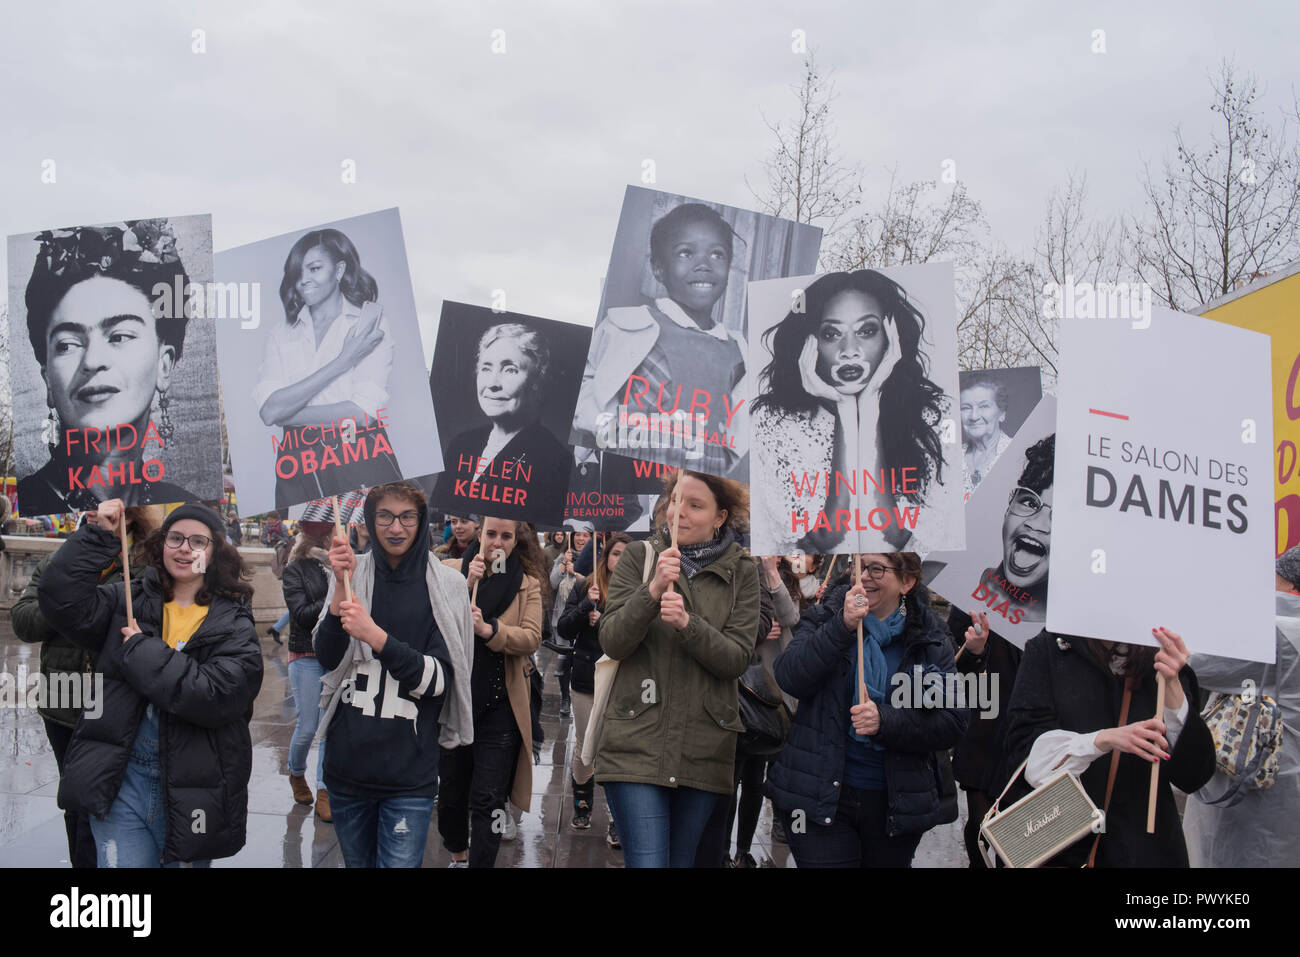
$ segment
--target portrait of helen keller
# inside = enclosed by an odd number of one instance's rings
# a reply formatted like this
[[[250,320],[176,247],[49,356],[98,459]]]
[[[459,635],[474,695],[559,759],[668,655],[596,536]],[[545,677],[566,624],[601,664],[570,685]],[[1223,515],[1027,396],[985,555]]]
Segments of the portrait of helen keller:
[[[529,509],[530,520],[559,525],[562,519],[572,458],[570,451],[540,420],[552,356],[546,339],[537,328],[511,321],[491,326],[480,337],[476,352],[474,386],[477,403],[487,421],[452,436],[444,451],[444,468],[435,491],[435,501],[472,498],[490,515],[492,502]]]
[[[46,387],[47,418],[41,430],[51,458],[44,466],[18,483],[18,500],[24,515],[54,514],[96,508],[99,501],[118,497],[128,506],[194,501],[194,495],[168,480],[157,455],[177,437],[167,394],[177,365],[182,359],[186,325],[183,300],[171,315],[155,316],[153,295],[156,283],[185,290],[188,277],[177,252],[174,231],[166,219],[127,221],[123,226],[97,226],[45,231],[36,236],[39,248],[25,295],[28,336]],[[111,439],[87,430],[113,430]]]
[[[253,397],[263,423],[283,430],[281,441],[301,463],[310,449],[316,462],[331,463],[312,471],[276,469],[275,502],[279,508],[402,479],[386,428],[375,426],[378,410],[389,404],[389,382],[396,346],[384,316],[376,280],[362,266],[359,251],[344,232],[329,228],[312,231],[297,239],[286,258],[279,290],[285,321],[272,324]],[[306,426],[333,425],[347,419],[356,423],[356,444],[366,440],[366,455],[360,459],[342,452],[347,435],[336,428],[299,430]]]
[[[996,569],[985,569],[980,581],[992,585],[1024,609],[1020,622],[1045,622],[1051,537],[1051,517],[1054,477],[1054,453],[1055,435],[1051,434],[1026,449],[1026,464],[1010,496],[1002,525],[1002,562]]]
[[[1013,440],[1004,429],[1009,399],[1006,385],[988,373],[974,372],[961,388],[960,403],[964,449],[963,462],[963,492],[968,497],[980,483],[991,467]]]

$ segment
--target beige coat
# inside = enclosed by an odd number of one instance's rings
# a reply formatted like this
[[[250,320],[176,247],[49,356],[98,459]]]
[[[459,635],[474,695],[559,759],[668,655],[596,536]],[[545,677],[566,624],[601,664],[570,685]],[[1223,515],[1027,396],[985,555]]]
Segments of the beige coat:
[[[523,740],[517,759],[516,771],[510,797],[515,806],[525,811],[530,810],[532,787],[532,726],[529,676],[534,668],[530,656],[537,651],[541,644],[543,610],[540,585],[533,577],[525,574],[520,592],[499,618],[497,633],[486,645],[491,651],[504,653],[506,682],[511,708]],[[459,559],[448,559],[443,564],[459,572],[463,561]]]

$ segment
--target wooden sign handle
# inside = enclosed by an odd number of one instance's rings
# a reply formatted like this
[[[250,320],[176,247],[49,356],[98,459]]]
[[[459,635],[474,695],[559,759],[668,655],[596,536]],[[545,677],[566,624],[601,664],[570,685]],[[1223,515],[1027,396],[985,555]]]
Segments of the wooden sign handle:
[[[819,589],[819,593],[822,597],[817,598],[819,604],[824,596],[824,591],[834,570],[837,555],[832,555],[828,569]]]
[[[678,521],[680,513],[680,476],[678,480],[678,485],[674,487],[673,503],[676,507],[674,513],[670,536],[670,546],[674,549],[678,549]],[[665,593],[673,593],[675,590],[675,583],[669,583]]]
[[[123,569],[127,624],[132,627],[136,627],[133,614],[129,549],[126,524],[125,508],[120,518],[119,533],[122,547]]]
[[[337,494],[332,497],[332,503],[336,536],[345,537],[340,517],[339,505]],[[345,600],[349,602],[353,601],[353,597],[352,592],[349,573],[345,572],[343,577]]]
[[[1155,834],[1155,821],[1160,761],[1152,762],[1149,789],[1147,823],[1147,833]],[[1164,705],[1166,690],[1164,675],[1157,671],[1157,698],[1155,710],[1155,716],[1163,720]]]
[[[860,703],[866,703],[869,699],[864,673],[864,643],[862,619],[859,619],[857,626],[857,635],[858,677],[860,689]],[[860,556],[855,553],[854,558],[855,573],[854,578],[855,587],[859,586],[861,573],[860,564]]]
[[[479,547],[480,545],[479,554],[483,557],[485,566],[485,575],[487,571],[487,557],[484,553],[485,543],[485,528],[487,519],[484,515],[481,519],[482,523],[480,530]],[[478,587],[480,579],[475,581],[471,593],[471,605],[476,605]]]

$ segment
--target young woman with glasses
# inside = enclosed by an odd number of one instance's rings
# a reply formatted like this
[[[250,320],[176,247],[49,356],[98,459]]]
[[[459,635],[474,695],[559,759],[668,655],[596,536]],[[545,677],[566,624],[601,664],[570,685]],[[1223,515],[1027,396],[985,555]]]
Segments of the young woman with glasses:
[[[128,618],[124,583],[101,584],[103,570],[120,550],[121,500],[100,502],[94,523],[82,527],[59,550],[42,577],[38,595],[42,613],[56,629],[95,654],[94,672],[103,675],[102,714],[79,722],[69,746],[59,790],[59,805],[89,814],[100,867],[154,867],[233,856],[244,844],[252,750],[249,723],[264,669],[249,602],[253,590],[238,551],[225,541],[225,523],[217,513],[201,505],[184,505],[167,515],[161,528],[145,541],[146,566],[132,568],[131,592],[133,620]]]
[[[955,795],[948,802],[942,792],[944,752],[959,740],[968,723],[968,711],[947,700],[933,707],[909,700],[910,707],[893,706],[894,677],[911,677],[914,667],[930,673],[953,674],[956,669],[946,630],[930,609],[929,594],[920,582],[921,564],[915,553],[863,554],[861,583],[851,586],[851,577],[831,590],[822,604],[807,608],[787,649],[775,660],[774,673],[782,689],[800,700],[786,744],[768,776],[767,793],[780,812],[798,867],[908,867],[925,830],[956,817]],[[856,634],[859,623],[863,625],[866,701],[859,694]]]

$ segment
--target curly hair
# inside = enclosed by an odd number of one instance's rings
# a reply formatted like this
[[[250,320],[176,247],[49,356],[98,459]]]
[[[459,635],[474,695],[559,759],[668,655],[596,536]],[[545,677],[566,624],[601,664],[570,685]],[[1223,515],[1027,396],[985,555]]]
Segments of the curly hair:
[[[285,261],[283,276],[279,291],[287,322],[293,324],[305,304],[296,287],[301,274],[303,260],[313,248],[320,247],[327,253],[333,266],[340,262],[345,263],[345,272],[339,283],[339,288],[346,301],[357,307],[378,298],[378,285],[372,276],[361,266],[359,254],[355,246],[345,234],[336,229],[321,229],[307,233],[295,242]]]
[[[823,401],[809,394],[803,385],[798,361],[807,338],[815,336],[831,299],[843,293],[854,291],[870,295],[878,301],[886,317],[894,318],[902,355],[881,389],[879,425],[885,468],[914,468],[919,488],[913,499],[922,503],[932,482],[943,482],[944,456],[938,426],[947,406],[943,390],[928,378],[928,359],[919,349],[924,338],[925,318],[898,283],[873,269],[825,274],[804,290],[803,299],[776,325],[763,334],[763,342],[774,358],[760,373],[760,393],[752,405],[755,412],[764,409],[778,413],[810,415],[825,406]]]
[[[1018,480],[1018,484],[1041,495],[1048,488],[1054,484],[1054,454],[1055,434],[1053,433],[1029,447],[1026,452],[1027,463]]]
[[[653,266],[665,267],[670,257],[672,240],[677,231],[689,222],[700,222],[716,227],[723,237],[727,247],[727,257],[729,262],[734,254],[733,238],[739,238],[723,217],[713,207],[700,203],[683,203],[668,212],[653,224],[650,235],[650,261]]]
[[[729,479],[684,469],[665,472],[664,488],[655,506],[654,521],[656,527],[662,527],[666,522],[667,507],[671,500],[675,489],[681,477],[688,476],[699,480],[708,486],[715,499],[718,509],[727,511],[727,517],[722,527],[729,528],[738,536],[742,536],[748,532],[750,519],[750,497],[748,485]]]
[[[1008,411],[1009,399],[1009,394],[1005,384],[999,379],[985,371],[977,371],[970,374],[966,381],[960,387],[961,394],[976,387],[986,388],[991,391],[998,409],[1004,413]]]
[[[254,592],[251,580],[254,575],[244,562],[237,548],[220,538],[213,538],[213,553],[203,577],[203,583],[195,597],[195,604],[210,605],[217,596],[239,602],[249,602]],[[172,601],[175,583],[163,561],[165,532],[160,528],[150,534],[145,541],[143,551],[145,562],[156,570],[167,601]]]

